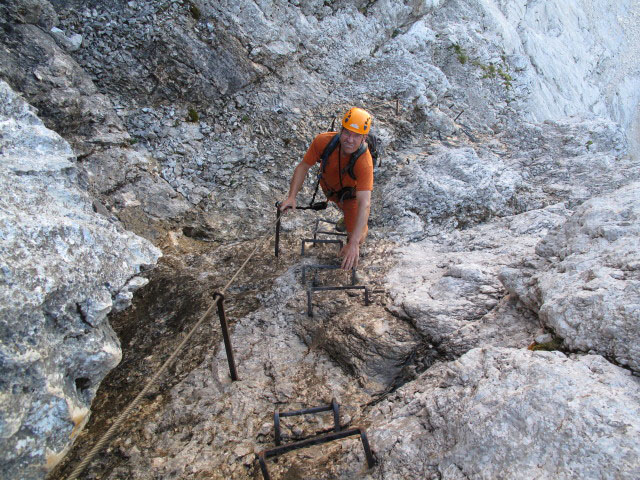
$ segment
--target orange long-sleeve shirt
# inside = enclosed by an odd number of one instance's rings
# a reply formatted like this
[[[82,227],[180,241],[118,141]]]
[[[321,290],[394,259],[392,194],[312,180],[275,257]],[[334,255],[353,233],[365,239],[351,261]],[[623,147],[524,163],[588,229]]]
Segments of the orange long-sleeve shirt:
[[[370,153],[367,149],[357,160],[354,169],[355,181],[346,171],[340,175],[340,171],[346,167],[350,158],[350,154],[342,154],[339,143],[338,145],[328,158],[325,171],[321,179],[320,184],[326,194],[328,190],[336,192],[339,191],[344,187],[355,187],[356,191],[373,191],[373,161]],[[320,162],[322,153],[333,137],[337,132],[326,132],[318,135],[313,141],[303,158],[304,162],[311,166]]]

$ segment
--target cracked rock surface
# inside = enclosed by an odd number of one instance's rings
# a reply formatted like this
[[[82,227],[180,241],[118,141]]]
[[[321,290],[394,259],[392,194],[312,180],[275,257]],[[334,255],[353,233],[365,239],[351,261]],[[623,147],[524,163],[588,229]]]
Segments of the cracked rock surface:
[[[637,61],[640,9],[635,0],[548,2],[481,0],[378,1],[271,0],[227,1],[195,0],[16,0],[0,3],[1,189],[2,391],[2,478],[65,478],[182,341],[253,249],[257,253],[224,294],[241,381],[230,382],[217,318],[207,319],[101,454],[84,471],[85,478],[261,478],[254,452],[273,446],[272,413],[340,401],[342,425],[366,427],[378,465],[368,470],[357,437],[294,452],[267,461],[275,479],[507,478],[638,478],[637,223],[640,74]],[[314,263],[336,263],[336,245],[323,245],[300,257],[300,239],[311,236],[315,214],[297,212],[282,221],[280,258],[273,258],[274,203],[285,197],[292,172],[311,140],[352,105],[368,108],[386,151],[376,168],[369,236],[363,248],[357,282],[371,288],[368,306],[361,290],[313,292],[310,318],[306,289],[311,285],[350,284],[348,272],[324,271],[300,281],[302,270]],[[285,442],[302,439],[332,429],[331,414],[283,419]],[[308,180],[298,198],[300,206],[311,198],[314,183]],[[339,213],[333,208],[317,215],[336,222]]]
[[[541,320],[563,338],[569,348],[597,353],[612,359],[636,372],[640,372],[640,353],[637,348],[640,331],[640,306],[638,302],[640,285],[639,271],[640,267],[638,221],[640,209],[640,184],[634,183],[607,195],[593,198],[582,204],[566,222],[554,229],[537,245],[535,254],[527,258],[516,268],[503,270],[501,277],[507,288],[518,295],[528,306],[537,312]]]
[[[43,125],[30,106],[4,82],[0,82],[0,133],[3,143],[0,155],[0,222],[2,234],[0,249],[0,309],[2,380],[0,401],[3,413],[0,425],[2,433],[2,472],[7,478],[16,475],[26,478],[41,478],[46,464],[54,464],[66,451],[70,437],[74,438],[87,420],[92,400],[103,377],[117,365],[121,357],[120,344],[107,319],[107,314],[114,308],[124,309],[131,304],[132,293],[146,282],[139,274],[147,267],[155,264],[162,253],[156,247],[94,211],[91,199],[79,185],[73,152],[66,141]]]
[[[371,417],[374,421],[371,437],[383,466],[379,475],[370,477],[391,479],[426,477],[453,479],[470,478],[590,478],[595,471],[600,478],[635,478],[639,473],[637,436],[640,426],[638,422],[638,378],[598,356],[568,357],[558,352],[535,352],[504,348],[489,347],[472,350],[453,362],[441,364],[425,373],[376,407]]]

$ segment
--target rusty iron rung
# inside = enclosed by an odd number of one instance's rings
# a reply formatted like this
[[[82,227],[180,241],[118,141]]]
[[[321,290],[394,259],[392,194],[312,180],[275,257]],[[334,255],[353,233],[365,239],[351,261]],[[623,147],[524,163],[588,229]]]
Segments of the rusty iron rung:
[[[281,219],[282,213],[280,210],[280,202],[275,202],[276,210],[276,214],[275,237],[275,257],[279,257],[280,230],[281,228]]]
[[[306,272],[308,269],[312,269],[321,270],[319,269],[334,270],[341,269],[340,265],[311,264],[310,264],[308,265],[302,265],[302,281],[303,285],[306,285]],[[354,266],[351,270],[351,285],[356,285],[356,269]],[[316,278],[317,272],[315,272],[314,278],[312,284],[316,287]]]
[[[324,234],[328,235],[341,236],[345,237],[349,235],[347,233],[337,232],[332,232],[320,230],[319,230],[315,233],[320,234]]]
[[[335,398],[332,398],[330,405],[310,408],[296,411],[282,412],[275,410],[274,415],[274,434],[276,446],[279,446],[281,442],[280,419],[283,417],[289,417],[310,414],[320,413],[328,411],[333,411],[334,427],[334,431],[337,432],[340,430],[339,406]]]
[[[353,290],[357,289],[362,290],[368,290],[368,287],[363,285],[356,285],[354,286],[320,286],[312,287],[310,288],[314,291],[320,291],[341,290]]]
[[[341,269],[340,265],[336,265],[316,264],[309,264],[307,265],[303,265],[302,268],[302,283],[306,285],[306,271],[310,269],[321,269],[332,270]]]
[[[361,440],[367,461],[368,468],[372,468],[375,464],[375,460],[372,454],[367,438],[365,429],[357,427],[348,429],[321,435],[285,445],[279,446],[259,452],[256,456],[262,472],[264,480],[271,480],[268,470],[266,460],[268,458],[279,456],[294,450],[322,444],[352,436],[359,435]]]
[[[317,219],[315,223],[313,239],[317,239],[318,234],[322,234],[347,237],[349,235],[346,233],[334,231],[329,231],[319,230],[320,222],[335,226],[337,225],[337,222],[332,221],[325,219]]]
[[[313,317],[313,311],[312,298],[313,292],[320,291],[332,291],[355,290],[363,290],[364,294],[365,306],[370,305],[370,301],[369,294],[370,292],[368,287],[363,285],[353,285],[351,286],[312,286],[307,289],[307,299],[308,305],[307,314],[309,317]]]

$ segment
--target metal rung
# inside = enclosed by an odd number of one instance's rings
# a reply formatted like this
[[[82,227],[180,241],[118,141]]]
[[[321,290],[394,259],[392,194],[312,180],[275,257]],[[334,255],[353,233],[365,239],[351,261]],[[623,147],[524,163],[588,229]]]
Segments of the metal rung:
[[[314,233],[319,234],[323,234],[339,236],[343,236],[345,237],[349,235],[347,233],[337,232],[333,232],[321,230],[318,230],[318,231]]]
[[[275,257],[279,256],[280,231],[281,227],[281,216],[282,214],[279,208],[281,202],[275,202],[276,210],[276,215],[275,236],[275,240],[274,244],[275,252]]]
[[[220,322],[229,368],[232,381],[237,381],[238,377],[234,357],[229,330],[224,308],[224,300],[225,298],[223,294],[219,292],[214,292],[214,301],[217,302],[217,309]]]
[[[316,220],[313,232],[314,232],[313,238],[316,239],[318,234],[324,234],[337,236],[341,236],[345,237],[349,235],[346,233],[334,231],[329,231],[319,230],[319,226],[321,222],[331,225],[336,226],[337,222],[332,221],[324,219],[316,219]]]
[[[339,411],[339,406],[335,398],[332,398],[330,405],[310,408],[296,411],[282,412],[275,410],[274,415],[274,433],[276,446],[280,446],[281,442],[280,418],[302,415],[319,413],[327,411],[333,411],[334,423],[334,429],[336,433],[340,430]]]
[[[265,459],[278,456],[294,450],[322,444],[348,437],[350,436],[359,435],[361,440],[367,461],[368,468],[372,468],[375,464],[375,460],[372,454],[367,438],[365,429],[357,427],[349,429],[317,436],[270,449],[264,450],[256,454],[263,476],[264,480],[271,480]]]

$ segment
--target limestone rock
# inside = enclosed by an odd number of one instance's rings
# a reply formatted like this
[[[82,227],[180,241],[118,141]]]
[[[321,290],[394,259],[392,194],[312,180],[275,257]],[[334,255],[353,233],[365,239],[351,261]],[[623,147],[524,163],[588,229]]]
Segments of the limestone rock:
[[[286,193],[290,164],[301,157],[313,135],[328,128],[337,112],[357,100],[374,112],[375,122],[403,145],[389,162],[399,164],[414,152],[406,132],[415,133],[416,151],[436,141],[455,146],[451,152],[439,151],[434,161],[450,155],[461,167],[475,163],[478,184],[460,185],[431,206],[400,205],[397,212],[406,228],[417,233],[426,222],[469,225],[495,215],[515,214],[568,199],[578,205],[594,191],[600,193],[625,184],[623,169],[640,174],[624,157],[624,136],[635,138],[630,130],[636,119],[634,88],[639,76],[630,66],[633,50],[625,36],[634,27],[617,21],[636,11],[630,0],[626,0],[598,15],[592,2],[582,1],[572,9],[554,9],[558,19],[544,9],[473,0],[433,1],[414,4],[379,2],[369,5],[277,1],[236,3],[201,1],[196,3],[129,2],[88,8],[73,0],[56,3],[64,12],[61,29],[80,33],[92,47],[79,50],[74,58],[115,100],[130,133],[158,158],[161,176],[189,202],[212,215],[225,214],[244,224],[236,230],[250,230],[266,216],[247,207],[266,207]],[[440,197],[455,168],[437,174],[435,161],[424,175],[409,169]],[[397,184],[405,182],[391,171],[392,183],[384,204],[394,208],[394,194],[406,197]],[[190,108],[199,113],[199,121],[185,131],[183,119]],[[579,46],[580,54],[564,47],[560,56],[552,54],[562,40]],[[256,178],[256,184],[265,186],[247,194],[242,187],[248,178]],[[216,238],[232,237],[240,232],[221,232]],[[367,82],[352,81],[356,70]],[[421,194],[409,191],[411,203]],[[603,123],[620,124],[619,131]],[[625,58],[620,66],[611,59]],[[560,78],[574,79],[566,84]]]
[[[233,30],[211,15],[211,8],[208,1],[187,3],[148,1],[130,5],[127,1],[89,6],[70,0],[57,3],[67,14],[66,25],[83,37],[85,44],[90,44],[92,48],[79,51],[79,60],[95,78],[100,78],[103,85],[115,97],[137,98],[143,103],[150,101],[164,103],[165,99],[179,100],[183,103],[201,105],[219,102],[222,95],[233,94],[253,81],[264,69],[250,60],[244,47],[229,31]],[[207,28],[205,21],[209,22],[212,28]]]
[[[600,478],[633,479],[640,475],[638,436],[640,432],[640,383],[629,372],[612,365],[598,355],[569,358],[559,352],[537,352],[500,348],[474,349],[455,361],[436,366],[377,406],[372,413],[369,437],[380,464],[367,478],[401,479],[406,478],[478,479],[483,478],[527,479],[532,478]]]
[[[95,197],[104,200],[108,216],[118,217],[128,229],[153,241],[162,236],[163,229],[162,222],[174,221],[179,222],[193,207],[162,178],[158,171],[157,163],[150,153],[143,149],[116,147],[94,152],[82,162],[86,176],[88,189]]]
[[[538,209],[563,201],[570,209],[594,195],[612,191],[632,181],[635,175],[640,175],[640,164],[627,154],[627,146],[621,129],[611,122],[602,120],[565,119],[561,122],[545,122],[541,124],[520,123],[518,128],[482,144],[461,148],[444,142],[402,149],[383,167],[380,184],[384,215],[380,220],[380,225],[392,227],[395,232],[415,239],[434,234],[443,228],[464,228],[487,221],[493,217],[502,217]]]
[[[317,295],[315,319],[306,318],[306,297],[293,268],[254,298],[251,281],[228,292],[237,311],[252,306],[234,325],[242,382],[228,383],[223,349],[218,344],[215,358],[195,369],[149,411],[154,420],[115,445],[128,462],[105,457],[110,469],[87,474],[104,478],[215,478],[242,480],[256,474],[252,451],[273,445],[269,421],[273,408],[312,406],[336,396],[346,406],[345,421],[370,425],[376,430],[372,446],[383,462],[371,472],[364,472],[361,448],[351,441],[292,454],[274,466],[275,476],[287,478],[429,478],[482,477],[475,464],[519,475],[569,476],[564,469],[544,470],[547,437],[581,475],[604,468],[609,449],[637,454],[614,425],[590,425],[592,410],[617,420],[623,401],[612,400],[612,414],[595,398],[610,399],[604,385],[621,372],[599,360],[588,360],[601,375],[583,369],[584,359],[559,360],[559,354],[505,353],[507,359],[462,361],[453,387],[441,381],[442,363],[479,346],[519,348],[550,337],[553,325],[541,322],[543,306],[535,267],[549,274],[548,263],[560,263],[561,241],[550,249],[554,255],[533,257],[536,244],[591,196],[609,194],[640,176],[637,152],[639,74],[637,67],[638,6],[636,0],[550,2],[464,0],[326,2],[322,0],[229,1],[225,0],[87,2],[80,0],[19,0],[0,4],[0,75],[37,107],[43,121],[70,142],[77,156],[78,181],[71,161],[52,160],[50,177],[66,182],[65,197],[76,197],[78,183],[97,198],[71,220],[64,231],[83,230],[75,241],[99,238],[94,229],[84,228],[84,214],[122,234],[116,221],[177,253],[168,263],[190,265],[192,276],[220,285],[202,243],[254,238],[273,231],[274,203],[286,194],[291,173],[315,134],[329,129],[333,118],[354,103],[370,109],[388,148],[382,167],[377,168],[369,244],[375,246],[362,265],[384,278],[389,295],[365,309],[360,297]],[[73,284],[84,285],[81,271],[117,277],[86,288],[92,299],[84,303],[77,293],[48,297],[47,312],[66,308],[64,315],[46,317],[45,326],[91,331],[102,327],[107,310],[124,308],[144,280],[135,267],[145,261],[127,258],[132,241],[108,239],[117,255],[102,268],[104,256],[52,242],[59,265],[67,265]],[[433,442],[423,435],[430,418],[407,416],[403,399],[380,404],[406,429],[392,428],[389,443],[383,433],[385,421],[371,406],[404,382],[411,396],[435,400],[448,421],[433,420]],[[538,403],[555,406],[553,395],[544,395],[546,377],[561,388],[557,410],[566,413],[567,423],[534,416],[546,430],[526,429],[509,389],[513,378],[524,381],[525,412],[535,416]],[[202,300],[199,287],[189,291],[168,265],[164,285],[151,285],[146,303],[185,293],[192,314]],[[11,183],[6,193],[31,199],[33,204],[7,210],[19,218],[36,215],[38,200],[60,191]],[[90,397],[98,381],[68,368],[70,375],[54,384]],[[577,284],[615,291],[622,282],[634,293],[633,270],[611,271],[615,277]],[[50,32],[53,27],[82,36],[82,48],[71,52],[59,47]],[[288,439],[330,428],[330,422],[307,420],[287,426]],[[611,388],[629,403],[630,434],[637,434],[637,395]],[[41,453],[48,417],[33,420],[41,431],[22,451]],[[301,215],[282,222],[287,236],[301,236],[308,218]],[[152,305],[161,322],[180,322],[175,305]],[[519,265],[509,295],[497,273],[506,265]],[[598,444],[593,457],[582,453],[593,430],[614,440]],[[488,419],[502,398],[511,402],[495,431]],[[40,413],[65,409],[61,400],[48,398],[32,408]],[[21,265],[36,273],[52,262],[35,254]],[[628,358],[632,347],[605,344],[607,357]],[[89,371],[100,358],[98,339],[85,357]],[[486,396],[465,403],[464,395],[491,382]],[[521,431],[517,453],[499,432]],[[616,457],[611,471],[634,472],[623,456]],[[587,385],[595,397],[562,394],[576,391],[574,384]],[[635,332],[617,324],[608,330],[615,338]],[[56,453],[69,429],[63,424],[53,449]],[[307,181],[298,201],[309,200],[313,186]],[[209,338],[198,338],[193,349],[210,349]],[[632,312],[635,299],[615,295]],[[13,402],[11,417],[28,402]],[[463,417],[476,407],[485,416]],[[31,283],[19,295],[32,295]]]
[[[47,126],[53,129],[71,143],[75,153],[82,159],[80,176],[87,181],[89,190],[107,209],[108,215],[114,215],[122,221],[127,228],[156,242],[169,222],[175,222],[193,207],[162,178],[156,161],[151,154],[133,140],[117,113],[113,100],[98,92],[97,86],[87,73],[42,30],[32,25],[17,25],[7,31],[2,41],[10,48],[0,51],[2,59],[0,73],[22,92],[39,111]],[[133,193],[139,203],[129,202],[123,198]],[[58,37],[63,30],[56,29]]]
[[[392,301],[389,309],[397,315],[410,321],[423,336],[433,343],[441,354],[454,358],[475,347],[486,345],[525,347],[531,343],[541,328],[540,322],[509,298],[499,278],[500,269],[533,252],[535,245],[554,227],[564,222],[569,213],[561,204],[550,207],[492,221],[455,233],[442,233],[437,237],[411,243],[397,250],[395,264],[386,276],[385,285]]]
[[[420,360],[425,358],[427,349],[422,338],[412,325],[377,308],[355,305],[350,308],[341,309],[336,312],[316,312],[313,318],[302,315],[297,322],[300,326],[298,332],[306,343],[322,350],[346,370],[371,394],[384,391],[391,386],[404,382],[406,378],[411,378],[411,372],[406,369],[413,369],[413,360],[417,351],[421,351]],[[331,293],[323,295],[321,302],[324,309],[331,301]],[[340,295],[335,292],[334,297]]]
[[[34,25],[14,25],[10,30],[2,33],[2,42],[8,47],[0,53],[0,73],[7,82],[20,91],[39,112],[48,126],[69,141],[77,155],[87,154],[99,146],[108,146],[126,144],[130,137],[123,127],[121,120],[115,114],[111,100],[103,94],[99,93],[93,81],[73,59],[53,41],[52,37]],[[34,50],[40,54],[34,55]]]
[[[430,155],[419,155],[404,168],[400,168],[396,176],[384,185],[384,207],[388,208],[387,223],[395,223],[398,230],[406,235],[416,234],[430,229],[431,225],[439,225],[443,223],[458,227],[481,222],[495,216],[503,216],[516,213],[511,206],[522,183],[518,173],[510,169],[497,158],[481,159],[473,149],[454,149],[438,148]]]
[[[17,0],[7,3],[6,7],[0,7],[0,11],[6,8],[6,13],[7,17],[20,23],[24,23],[38,25],[45,29],[50,29],[58,25],[59,19],[54,7],[46,0]]]
[[[55,27],[51,29],[51,33],[59,44],[68,51],[71,52],[77,51],[81,46],[82,42],[82,36],[78,34],[72,34],[68,37],[60,28]]]
[[[136,459],[120,466],[109,474],[110,478],[141,478],[150,474],[180,476],[202,475],[215,465],[217,475],[232,480],[247,479],[248,470],[255,468],[255,452],[274,446],[273,411],[278,408],[281,412],[326,405],[335,397],[341,407],[341,423],[345,424],[362,414],[362,405],[368,397],[357,382],[313,343],[306,343],[297,331],[298,318],[306,315],[306,296],[299,286],[299,272],[295,266],[276,279],[274,291],[265,292],[258,310],[236,321],[231,334],[240,381],[231,383],[224,348],[217,344],[205,361],[190,373],[168,393],[167,406],[152,417],[144,429],[155,444],[154,451],[163,452],[162,459],[153,454],[135,455],[132,446],[121,446],[125,455]],[[340,442],[291,453],[277,463],[269,460],[270,472],[277,478],[301,468],[310,473],[319,468],[330,473],[344,469],[354,474],[361,469],[362,462],[349,463],[347,458],[337,466],[327,465],[317,457],[328,453],[340,458],[343,449]],[[329,411],[322,414],[283,418],[281,422],[283,441],[287,442],[333,428],[333,416]]]
[[[640,353],[638,346],[640,339],[640,309],[638,305],[640,257],[640,184],[634,183],[609,194],[591,199],[580,206],[567,222],[553,230],[536,248],[537,255],[528,258],[515,268],[506,270],[500,276],[507,288],[518,296],[529,306],[539,313],[540,318],[563,339],[569,348],[586,352],[593,351],[612,359],[636,371],[640,371]]]
[[[117,297],[119,309],[130,304],[130,293],[142,285],[137,276],[143,269],[156,263],[160,253],[155,247],[93,211],[91,200],[78,184],[73,153],[68,143],[43,125],[29,105],[11,90],[5,82],[0,82],[0,134],[3,140],[0,165],[0,223],[2,232],[0,246],[0,344],[3,369],[0,402],[4,415],[0,423],[2,462],[1,473],[4,478],[43,478],[45,468],[54,466],[86,422],[91,402],[102,379],[121,359],[120,344],[106,319]]]
[[[592,118],[569,117],[556,121],[546,121],[540,124],[522,123],[518,128],[504,133],[503,138],[506,144],[515,148],[509,163],[522,174],[523,181],[527,186],[518,202],[519,207],[527,210],[546,205],[550,202],[566,201],[568,207],[572,208],[593,196],[613,191],[628,183],[640,174],[638,161],[628,154],[628,144],[619,125],[607,120]]]

